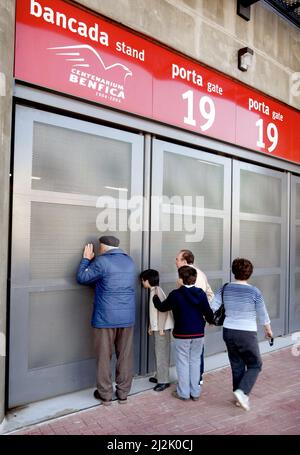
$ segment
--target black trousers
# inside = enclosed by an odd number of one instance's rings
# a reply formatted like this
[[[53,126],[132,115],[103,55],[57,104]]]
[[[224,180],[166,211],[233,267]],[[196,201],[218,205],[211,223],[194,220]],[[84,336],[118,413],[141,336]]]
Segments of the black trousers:
[[[250,393],[262,368],[262,361],[258,346],[257,333],[252,331],[247,331],[223,328],[223,338],[228,350],[228,355],[232,371],[233,387],[233,391],[240,389],[247,395]]]

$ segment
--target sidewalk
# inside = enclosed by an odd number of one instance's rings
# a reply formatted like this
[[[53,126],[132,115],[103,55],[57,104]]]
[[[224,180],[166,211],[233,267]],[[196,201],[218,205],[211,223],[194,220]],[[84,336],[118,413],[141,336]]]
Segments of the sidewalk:
[[[158,393],[151,390],[130,396],[126,405],[120,405],[115,400],[109,408],[98,404],[93,408],[25,428],[21,431],[17,431],[10,434],[19,435],[160,435],[218,435],[231,434],[250,435],[267,434],[300,435],[300,357],[292,356],[291,347],[263,355],[263,370],[259,377],[251,395],[251,410],[247,412],[235,406],[231,389],[231,372],[229,367],[205,374],[202,395],[198,402],[189,401],[183,402],[171,396],[171,391],[175,389],[174,383],[170,388]]]

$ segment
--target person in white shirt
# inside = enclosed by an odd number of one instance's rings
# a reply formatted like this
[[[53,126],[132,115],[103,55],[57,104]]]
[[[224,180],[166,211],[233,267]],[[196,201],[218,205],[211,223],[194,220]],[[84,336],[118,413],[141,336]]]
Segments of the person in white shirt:
[[[181,249],[178,253],[175,260],[177,269],[183,266],[187,265],[196,269],[197,271],[197,277],[195,287],[200,288],[206,293],[209,303],[214,299],[214,294],[208,282],[206,275],[199,269],[194,266],[194,255],[191,251],[186,249]],[[204,363],[204,344],[203,347],[201,356],[200,377],[200,385],[204,384],[203,383]],[[177,280],[177,285],[178,287],[182,284]]]
[[[159,286],[159,275],[158,271],[151,269],[147,269],[140,274],[141,281],[144,288],[150,289],[149,308],[149,325],[148,334],[150,335],[154,334],[154,345],[156,365],[156,377],[150,377],[149,381],[152,382],[157,383],[153,391],[159,392],[165,390],[170,384],[169,374],[170,360],[170,353],[171,331],[174,326],[173,316],[171,311],[161,312],[154,307],[153,300],[154,295],[158,295],[161,302],[163,302],[166,298],[164,291]]]

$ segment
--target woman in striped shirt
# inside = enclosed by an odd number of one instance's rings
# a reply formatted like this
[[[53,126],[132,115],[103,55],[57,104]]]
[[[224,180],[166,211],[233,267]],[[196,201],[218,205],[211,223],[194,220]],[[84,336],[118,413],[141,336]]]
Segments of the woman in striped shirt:
[[[228,351],[228,355],[232,371],[233,385],[233,392],[237,400],[237,404],[247,411],[250,409],[249,400],[249,395],[257,379],[259,373],[262,367],[262,360],[260,355],[257,337],[257,327],[256,318],[264,327],[266,337],[272,338],[273,336],[268,313],[260,290],[251,285],[247,281],[253,273],[253,265],[248,259],[236,258],[232,264],[232,272],[236,281],[226,284],[223,293],[223,301],[225,308],[225,319],[223,325],[223,338]],[[211,307],[214,312],[221,306],[222,300],[222,288],[216,293],[215,297],[211,303]]]

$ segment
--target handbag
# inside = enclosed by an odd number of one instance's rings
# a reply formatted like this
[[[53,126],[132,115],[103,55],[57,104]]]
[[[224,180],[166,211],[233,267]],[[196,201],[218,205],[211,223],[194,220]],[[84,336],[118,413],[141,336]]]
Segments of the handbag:
[[[221,301],[222,301],[221,305],[218,309],[214,314],[213,319],[213,324],[217,326],[222,326],[224,322],[225,316],[225,308],[223,300],[224,292],[224,290],[228,283],[227,283],[222,287],[221,296]]]

